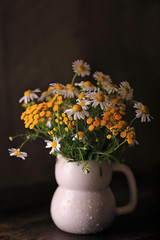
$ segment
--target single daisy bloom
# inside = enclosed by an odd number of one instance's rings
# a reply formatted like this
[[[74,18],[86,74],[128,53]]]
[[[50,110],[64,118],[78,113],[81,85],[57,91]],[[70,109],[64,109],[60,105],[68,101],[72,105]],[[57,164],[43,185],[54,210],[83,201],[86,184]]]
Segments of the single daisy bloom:
[[[87,75],[88,77],[90,74],[90,67],[87,63],[82,60],[77,60],[73,62],[72,65],[73,71],[79,76],[83,77]]]
[[[102,110],[109,106],[110,106],[110,104],[108,100],[108,98],[105,94],[98,92],[100,93],[94,93],[90,95],[90,99],[92,103],[92,105],[95,109],[99,104]]]
[[[79,137],[79,140],[85,142],[83,141],[87,140],[87,138],[84,132],[82,131],[78,131],[78,134],[75,134],[73,138],[72,139],[74,142],[76,138],[77,140]]]
[[[107,84],[112,82],[112,81],[109,75],[106,75],[101,72],[96,72],[93,74],[93,78],[98,81],[104,84]]]
[[[48,153],[51,154],[55,152],[55,151],[58,152],[60,151],[60,148],[61,146],[59,142],[60,142],[62,138],[53,137],[53,141],[45,140],[46,144],[47,142],[46,148],[52,148],[50,152]]]
[[[126,81],[124,81],[120,83],[120,86],[119,91],[118,89],[120,96],[121,94],[122,99],[129,100],[131,100],[133,97],[133,90],[130,86],[130,84]]]
[[[136,102],[133,107],[137,109],[135,110],[136,114],[136,117],[139,118],[141,117],[141,122],[145,122],[148,121],[146,122],[152,121],[150,120],[154,118],[149,114],[149,108],[141,103],[142,102]]]
[[[87,110],[88,109],[88,105],[91,105],[92,102],[84,98],[83,99],[79,100],[81,99],[77,99],[76,101],[78,105],[82,106],[84,110]]]
[[[42,92],[41,95],[38,100],[40,102],[44,102],[42,101],[47,100],[47,98],[53,95],[53,91],[54,87],[53,86],[49,86],[47,90],[47,91]]]
[[[19,103],[23,102],[27,104],[28,102],[33,101],[33,100],[38,98],[38,95],[34,93],[40,92],[40,89],[38,88],[34,90],[28,90],[24,92],[24,96],[19,100]]]
[[[82,81],[79,83],[75,83],[76,86],[80,86],[83,90],[84,91],[90,91],[88,92],[92,91],[96,91],[98,89],[89,81]]]
[[[72,86],[68,88],[67,87],[66,94],[64,97],[67,98],[74,98],[74,97],[79,95],[80,93],[78,89],[76,87]]]
[[[72,107],[64,111],[66,112],[63,113],[67,113],[69,118],[71,115],[74,115],[74,120],[77,120],[77,118],[80,119],[85,119],[85,116],[87,116],[88,118],[89,114],[84,108],[85,107],[80,105],[80,104],[76,104],[73,106],[69,106]]]
[[[109,93],[107,94],[112,94],[117,92],[118,90],[118,86],[116,84],[108,83],[107,85],[103,85],[103,84],[102,82],[102,87]]]
[[[51,83],[50,85],[53,87],[52,92],[54,95],[55,93],[65,96],[67,92],[67,87],[61,84],[57,83]]]
[[[27,153],[25,152],[20,151],[20,149],[10,148],[12,149],[8,149],[9,151],[10,156],[16,156],[18,158],[22,158],[24,161],[27,156]]]

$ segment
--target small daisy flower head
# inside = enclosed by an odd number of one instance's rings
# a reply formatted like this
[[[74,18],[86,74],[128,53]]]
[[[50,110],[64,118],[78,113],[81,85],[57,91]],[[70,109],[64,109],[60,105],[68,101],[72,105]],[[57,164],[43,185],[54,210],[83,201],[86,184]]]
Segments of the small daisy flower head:
[[[83,90],[84,91],[88,91],[88,92],[92,91],[96,91],[98,89],[89,81],[82,81],[79,83],[75,83],[75,85],[80,86]]]
[[[66,94],[64,97],[67,98],[74,98],[74,97],[79,95],[80,92],[79,91],[76,87],[72,86],[68,88],[67,87]]]
[[[27,158],[27,153],[25,152],[20,151],[20,149],[10,148],[12,149],[8,149],[9,151],[10,156],[17,156],[15,157],[20,158],[24,160],[25,160],[26,156]]]
[[[81,119],[85,119],[86,115],[88,118],[89,114],[86,110],[85,110],[83,105],[81,106],[80,104],[76,104],[70,108],[64,111],[66,112],[63,112],[68,114],[68,118],[69,117],[72,115],[74,115],[74,120]]]
[[[112,82],[112,81],[109,75],[104,74],[101,72],[96,72],[93,74],[93,78],[98,81],[104,84],[107,84]]]
[[[116,84],[108,83],[105,87],[105,84],[104,86],[102,82],[102,86],[108,93],[109,94],[113,94],[117,92],[118,90],[118,86]]]
[[[89,105],[91,105],[92,102],[84,98],[83,99],[79,100],[81,99],[77,99],[76,101],[78,105],[83,106],[81,107],[85,110],[87,110]]]
[[[92,102],[92,105],[95,109],[99,104],[102,110],[108,107],[109,105],[108,97],[104,94],[100,92],[99,93],[95,93],[91,94],[91,98],[90,98]]]
[[[46,144],[47,142],[46,148],[52,148],[49,154],[51,154],[55,152],[59,152],[60,150],[60,148],[61,146],[59,142],[61,141],[61,138],[53,137],[53,141],[45,140]]]
[[[76,75],[83,77],[87,75],[88,77],[90,74],[90,67],[87,63],[82,60],[77,60],[72,63],[72,67],[74,72],[78,74]]]
[[[24,95],[21,99],[20,97],[19,103],[24,102],[25,104],[30,103],[28,102],[35,100],[33,99],[38,99],[38,95],[35,93],[40,92],[40,89],[38,88],[34,90],[28,90],[24,92]]]
[[[61,84],[57,83],[51,83],[50,85],[53,87],[52,92],[54,94],[66,95],[67,91],[67,87]]]
[[[149,113],[149,108],[141,103],[142,102],[136,102],[133,107],[136,108],[135,113],[136,111],[136,116],[137,118],[141,118],[141,122],[146,122],[147,120],[147,122],[151,121],[152,117],[153,118]]]
[[[119,93],[122,98],[122,99],[127,100],[131,100],[133,97],[133,90],[130,86],[130,84],[126,81],[124,81],[120,83]]]
[[[83,141],[87,140],[87,138],[84,132],[83,131],[79,131],[77,135],[76,133],[72,140],[75,141],[75,139],[80,139],[78,140],[85,142]]]

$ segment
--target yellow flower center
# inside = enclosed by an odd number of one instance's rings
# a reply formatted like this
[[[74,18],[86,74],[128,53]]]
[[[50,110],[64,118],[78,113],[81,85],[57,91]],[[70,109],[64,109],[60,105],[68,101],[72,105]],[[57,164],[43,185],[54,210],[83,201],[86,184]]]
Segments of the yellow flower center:
[[[72,92],[75,91],[75,87],[72,87],[68,89],[68,92]]]
[[[85,104],[85,102],[83,102],[79,103],[80,106],[84,106]]]
[[[83,131],[79,131],[78,134],[78,135],[80,138],[84,138],[85,137],[85,133]]]
[[[130,88],[124,87],[123,89],[125,94],[128,94],[130,90],[128,89]]]
[[[87,87],[92,87],[92,83],[90,81],[86,81],[85,83],[84,81],[84,86]]]
[[[82,111],[82,109],[81,105],[75,104],[77,105],[72,106],[74,107],[72,108],[74,112],[78,112]]]
[[[86,96],[82,93],[80,93],[78,97],[79,100],[80,98],[80,100]]]
[[[53,86],[49,86],[48,89],[49,92],[53,90]]]
[[[80,65],[76,68],[81,72],[83,72],[85,69],[83,65]]]
[[[117,98],[113,98],[115,99],[112,99],[112,103],[114,104],[118,103],[118,99]]]
[[[23,154],[21,152],[16,150],[15,152],[14,150],[14,154],[18,156],[19,156]]]
[[[43,91],[41,94],[41,96],[44,96],[47,92],[48,91]]]
[[[100,102],[104,102],[105,99],[104,94],[100,94],[100,93],[96,95],[95,98],[97,100]]]
[[[52,148],[56,148],[57,146],[57,142],[54,140],[52,143]]]
[[[65,88],[61,85],[57,85],[56,88],[58,90],[63,90]]]
[[[105,77],[103,76],[99,76],[98,79],[99,81],[104,82],[105,81]]]
[[[72,86],[72,84],[66,84],[66,87],[71,88]]]
[[[30,90],[28,90],[24,92],[24,96],[26,96],[30,94],[31,93],[33,92]]]
[[[141,111],[145,114],[149,114],[149,108],[147,106],[143,105],[141,108]]]

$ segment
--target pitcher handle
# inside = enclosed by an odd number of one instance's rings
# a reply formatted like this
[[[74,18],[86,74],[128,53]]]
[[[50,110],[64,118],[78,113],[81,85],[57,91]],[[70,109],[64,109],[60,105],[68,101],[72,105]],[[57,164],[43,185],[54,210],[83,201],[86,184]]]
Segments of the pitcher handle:
[[[136,182],[133,174],[131,170],[127,165],[123,164],[114,164],[113,162],[112,167],[113,171],[115,171],[122,172],[126,177],[128,181],[130,191],[130,195],[128,204],[125,204],[127,205],[117,207],[117,208],[116,212],[118,216],[119,215],[126,214],[134,210],[136,206],[137,202],[137,191]]]

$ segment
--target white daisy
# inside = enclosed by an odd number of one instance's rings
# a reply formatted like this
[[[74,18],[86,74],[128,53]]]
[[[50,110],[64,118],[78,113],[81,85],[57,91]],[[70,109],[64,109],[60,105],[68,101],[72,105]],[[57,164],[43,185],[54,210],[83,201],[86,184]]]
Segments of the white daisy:
[[[87,100],[85,98],[81,99],[82,100],[78,99],[76,100],[77,104],[82,106],[84,110],[87,110],[88,109],[88,105],[91,105],[92,102],[88,100]]]
[[[53,86],[49,86],[47,90],[47,91],[42,92],[41,95],[38,100],[40,102],[44,102],[42,101],[47,100],[48,97],[52,95],[53,95],[53,91],[54,87]]]
[[[67,87],[61,84],[57,83],[51,83],[50,85],[53,87],[52,92],[53,94],[57,93],[61,95],[65,96],[67,92]]]
[[[53,137],[53,141],[45,140],[46,144],[47,142],[46,148],[52,148],[50,152],[48,153],[51,154],[55,151],[58,152],[60,151],[60,149],[61,145],[60,145],[59,141],[60,142],[62,138]]]
[[[79,140],[85,142],[83,141],[87,140],[87,138],[84,132],[83,131],[79,131],[77,135],[76,133],[72,139],[74,142],[76,138],[77,140],[79,137]]]
[[[27,153],[25,152],[20,151],[20,149],[10,148],[12,149],[8,149],[9,151],[10,156],[15,156],[19,158],[22,158],[24,161],[27,156]]]
[[[88,92],[92,91],[96,91],[98,89],[89,81],[82,81],[79,83],[75,83],[76,86],[80,86],[83,90],[84,91],[90,91]]]
[[[112,81],[109,75],[106,75],[101,72],[95,72],[93,75],[94,79],[104,84],[104,85],[112,82]]]
[[[68,88],[67,87],[66,94],[64,97],[67,98],[72,98],[79,95],[80,92],[79,91],[76,87],[72,86]]]
[[[141,117],[141,122],[145,122],[148,121],[146,122],[152,121],[150,120],[154,118],[149,114],[149,108],[141,103],[142,102],[136,102],[133,107],[136,108],[135,113],[136,111],[136,116],[137,118]]]
[[[124,81],[120,83],[120,86],[119,91],[118,89],[120,96],[121,94],[122,99],[129,100],[131,100],[133,97],[133,90],[130,86],[130,84],[126,81]]]
[[[77,118],[80,119],[85,119],[85,116],[87,116],[88,118],[89,114],[84,108],[84,106],[79,105],[81,104],[77,104],[73,106],[69,106],[72,107],[64,111],[66,112],[63,113],[67,113],[69,118],[71,115],[74,115],[74,120],[77,120]]]
[[[91,93],[90,95],[90,99],[92,103],[92,105],[95,109],[99,104],[102,110],[109,106],[110,106],[110,104],[108,100],[108,97],[104,94],[100,92],[99,93],[95,92],[97,93]]]
[[[24,92],[24,96],[19,100],[19,104],[20,103],[24,101],[25,104],[26,102],[26,104],[31,101],[33,101],[33,100],[38,98],[38,95],[34,93],[40,92],[40,89],[38,88],[34,90],[28,90]]]
[[[47,127],[51,128],[52,124],[51,120],[53,119],[50,117],[47,122],[46,125]]]
[[[103,85],[103,84],[102,82],[102,87],[109,93],[107,94],[112,94],[117,92],[118,90],[118,86],[116,84],[108,83],[107,85]]]
[[[76,75],[83,77],[87,75],[87,76],[90,75],[90,67],[87,63],[82,60],[77,60],[72,63],[72,67],[74,72],[78,74]]]

